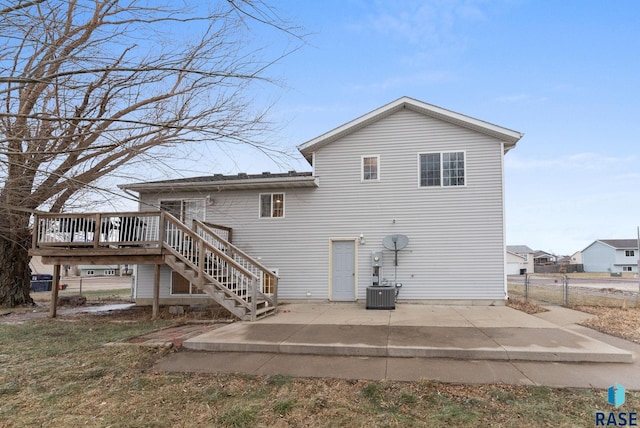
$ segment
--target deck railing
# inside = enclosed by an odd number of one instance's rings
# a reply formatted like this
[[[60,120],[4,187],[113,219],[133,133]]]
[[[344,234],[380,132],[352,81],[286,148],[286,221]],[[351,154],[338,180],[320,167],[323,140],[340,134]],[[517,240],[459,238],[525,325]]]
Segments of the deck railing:
[[[276,275],[216,233],[229,234],[232,229],[223,227],[212,229],[202,222],[194,221],[191,229],[166,211],[149,212],[65,214],[53,213],[38,213],[35,217],[33,240],[33,248],[66,248],[78,254],[85,249],[95,255],[102,250],[126,247],[156,248],[171,254],[182,263],[185,269],[195,275],[196,285],[202,289],[207,284],[212,284],[230,298],[234,299],[255,313],[258,300],[267,301],[272,307],[277,307],[277,285],[278,279]]]
[[[33,248],[54,247],[67,247],[108,248],[133,246],[148,247],[161,247],[159,229],[161,212],[125,212],[123,213],[100,213],[74,214],[52,213],[36,213],[34,223]]]

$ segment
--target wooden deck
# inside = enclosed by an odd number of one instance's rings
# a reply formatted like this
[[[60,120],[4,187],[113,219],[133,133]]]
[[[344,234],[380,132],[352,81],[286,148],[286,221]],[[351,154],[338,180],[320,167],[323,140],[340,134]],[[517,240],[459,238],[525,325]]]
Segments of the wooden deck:
[[[160,266],[166,264],[239,318],[252,321],[275,312],[277,308],[277,275],[245,253],[231,244],[232,228],[195,221],[189,227],[168,213],[158,211],[153,212],[95,213],[73,214],[38,213],[35,219],[32,247],[28,253],[33,256],[40,256],[43,263],[54,265],[54,274],[56,285],[59,278],[59,270],[61,265],[146,264],[155,265],[154,281],[153,316],[158,315],[159,299]],[[57,287],[53,286],[51,313],[54,317],[57,297]]]

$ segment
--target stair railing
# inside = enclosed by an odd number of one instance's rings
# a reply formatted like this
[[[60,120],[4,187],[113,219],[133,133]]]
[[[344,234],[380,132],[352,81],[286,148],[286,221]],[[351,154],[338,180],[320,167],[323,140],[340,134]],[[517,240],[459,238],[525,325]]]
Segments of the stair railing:
[[[259,291],[264,298],[270,302],[274,307],[277,306],[277,296],[278,276],[266,267],[219,235],[212,229],[202,222],[197,220],[193,220],[192,228],[203,240],[215,248],[232,258],[234,261],[260,279],[260,284]]]
[[[197,274],[198,284],[201,289],[207,281],[215,285],[228,296],[233,298],[251,311],[253,317],[255,313],[259,277],[241,265],[219,248],[204,239],[173,216],[163,211],[162,222],[164,226],[164,247]]]

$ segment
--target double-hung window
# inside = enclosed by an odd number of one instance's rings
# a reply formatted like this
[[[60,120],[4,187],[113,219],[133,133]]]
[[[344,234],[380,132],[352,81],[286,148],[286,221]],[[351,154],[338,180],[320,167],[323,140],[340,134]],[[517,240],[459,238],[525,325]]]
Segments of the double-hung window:
[[[440,187],[465,186],[465,152],[451,152],[429,153],[419,154],[419,183],[420,187]]]
[[[628,257],[634,257],[635,255],[635,251],[633,250],[625,250],[625,256]]]
[[[260,218],[280,218],[284,216],[285,193],[272,193],[270,194],[260,194]]]
[[[380,157],[377,155],[373,156],[363,156],[361,163],[361,182],[380,181],[379,167],[380,163]]]

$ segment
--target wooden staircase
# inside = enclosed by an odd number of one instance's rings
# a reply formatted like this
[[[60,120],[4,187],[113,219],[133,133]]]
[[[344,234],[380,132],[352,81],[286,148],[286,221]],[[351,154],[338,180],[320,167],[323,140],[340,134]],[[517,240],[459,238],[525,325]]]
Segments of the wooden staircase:
[[[198,220],[189,227],[165,211],[150,212],[103,213],[68,214],[64,213],[36,213],[31,255],[41,256],[44,263],[57,265],[72,264],[142,264],[167,265],[241,320],[253,321],[276,312],[278,276],[232,244],[224,236],[230,236],[230,228],[214,227]],[[157,282],[154,291],[154,313],[157,312],[159,295]]]
[[[165,213],[164,236],[163,244],[164,252],[164,262],[176,272],[195,285],[232,314],[242,320],[253,321],[274,313],[277,309],[277,276],[265,267],[217,234],[203,222],[194,220],[191,229],[170,215]]]

